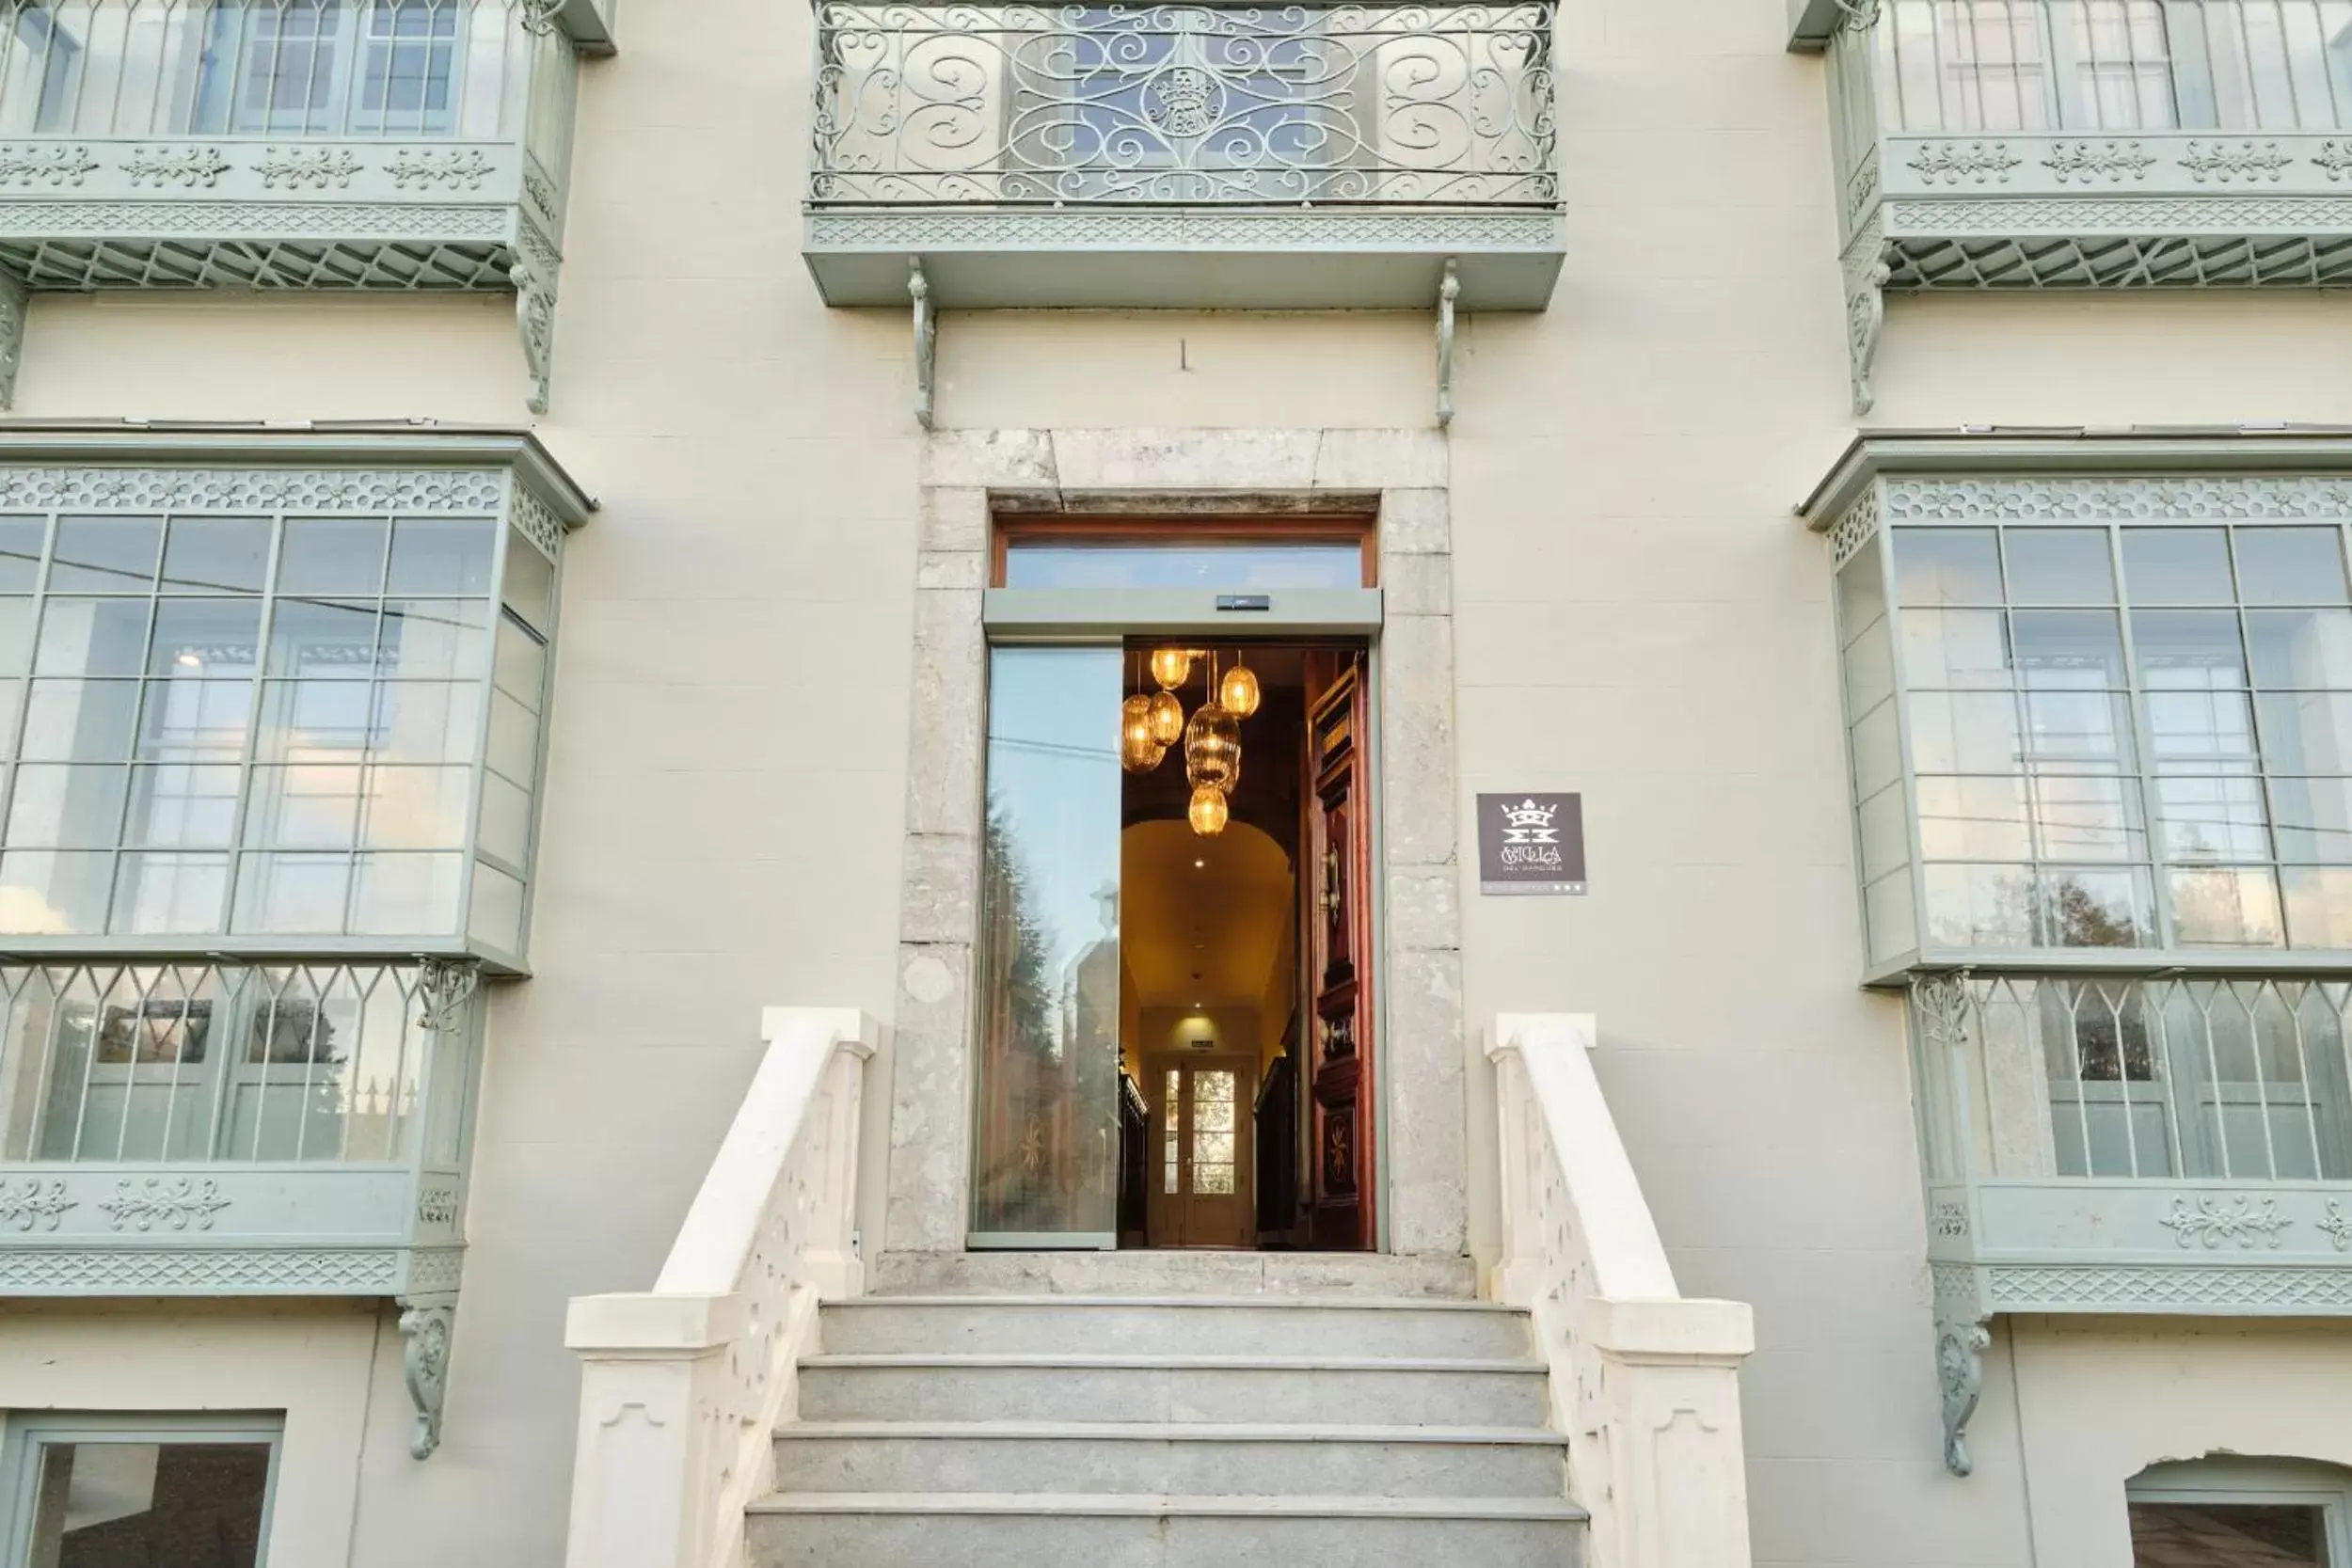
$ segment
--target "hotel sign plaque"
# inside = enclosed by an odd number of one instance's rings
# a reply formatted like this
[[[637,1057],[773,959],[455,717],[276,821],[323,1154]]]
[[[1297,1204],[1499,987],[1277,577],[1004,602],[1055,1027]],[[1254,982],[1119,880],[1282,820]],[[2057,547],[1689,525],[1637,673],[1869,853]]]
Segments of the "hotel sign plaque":
[[[1581,795],[1515,793],[1477,796],[1480,890],[1485,895],[1584,895],[1587,890]]]

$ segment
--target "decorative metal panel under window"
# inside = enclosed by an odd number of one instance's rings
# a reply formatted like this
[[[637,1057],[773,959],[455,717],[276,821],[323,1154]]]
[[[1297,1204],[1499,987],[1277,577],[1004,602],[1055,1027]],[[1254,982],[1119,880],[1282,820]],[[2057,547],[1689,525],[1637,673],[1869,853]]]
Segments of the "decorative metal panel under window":
[[[1551,203],[1558,198],[1550,71],[1553,8],[1545,3],[1399,8],[1373,5],[1255,9],[1203,4],[1126,8],[819,6],[820,75],[814,202],[1274,202]]]
[[[1827,38],[1857,404],[1867,412],[1884,289],[2317,285],[2352,279],[2352,0],[1864,0]]]
[[[2119,482],[2083,480],[2010,486],[1895,480],[1857,505],[1836,595],[1867,942],[1874,974],[1920,962],[1993,962],[2036,949],[2121,949],[2194,953],[2352,949],[2352,591],[2346,585],[2344,525],[2352,515],[2352,483],[2332,480]]]
[[[0,470],[0,939],[18,951],[103,949],[121,938],[145,946],[272,951],[324,942],[342,951],[483,953],[503,968],[520,963],[554,611],[559,524],[500,471]]]
[[[547,0],[0,0],[0,337],[22,334],[23,289],[206,287],[517,290],[535,407],[542,407],[567,181],[578,51],[596,45],[562,31]],[[566,20],[593,12],[584,0],[563,9]]]

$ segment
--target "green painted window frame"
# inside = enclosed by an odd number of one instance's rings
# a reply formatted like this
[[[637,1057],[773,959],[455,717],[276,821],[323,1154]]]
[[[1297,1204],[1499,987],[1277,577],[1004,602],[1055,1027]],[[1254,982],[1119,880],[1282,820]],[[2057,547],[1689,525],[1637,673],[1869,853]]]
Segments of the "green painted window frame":
[[[2214,1506],[2308,1506],[2322,1509],[2327,1568],[2352,1565],[2352,1470],[2315,1460],[2213,1456],[2199,1460],[2162,1463],[2151,1466],[2125,1483],[2126,1507],[2138,1503],[2166,1503]]]
[[[269,1544],[283,1455],[286,1418],[282,1412],[165,1412],[142,1413],[20,1412],[8,1417],[0,1442],[0,1568],[28,1568],[34,1492],[38,1481],[40,1453],[44,1447],[64,1443],[105,1443],[174,1445],[265,1443],[270,1456],[262,1511],[262,1527],[254,1568],[268,1568]]]

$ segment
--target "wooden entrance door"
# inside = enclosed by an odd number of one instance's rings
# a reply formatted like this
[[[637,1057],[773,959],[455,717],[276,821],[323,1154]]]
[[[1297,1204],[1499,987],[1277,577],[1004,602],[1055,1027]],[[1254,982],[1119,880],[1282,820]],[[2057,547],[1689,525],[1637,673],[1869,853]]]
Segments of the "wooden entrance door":
[[[1371,832],[1369,710],[1360,654],[1313,655],[1308,664],[1307,832],[1310,903],[1307,912],[1311,1031],[1308,1045],[1313,1128],[1312,1245],[1325,1249],[1370,1249],[1376,1246],[1375,1090],[1371,911]]]
[[[1253,1124],[1255,1063],[1246,1056],[1169,1053],[1153,1058],[1150,1069],[1153,1093],[1150,1163],[1150,1238],[1154,1245],[1248,1248],[1255,1243]]]

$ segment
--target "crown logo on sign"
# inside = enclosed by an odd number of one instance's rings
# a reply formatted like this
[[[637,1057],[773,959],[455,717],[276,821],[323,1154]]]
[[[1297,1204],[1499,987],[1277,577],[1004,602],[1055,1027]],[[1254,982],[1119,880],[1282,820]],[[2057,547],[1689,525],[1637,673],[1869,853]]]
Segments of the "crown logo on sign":
[[[1546,829],[1551,826],[1556,811],[1555,807],[1538,806],[1530,799],[1516,807],[1506,802],[1502,807],[1507,825],[1517,829]]]

